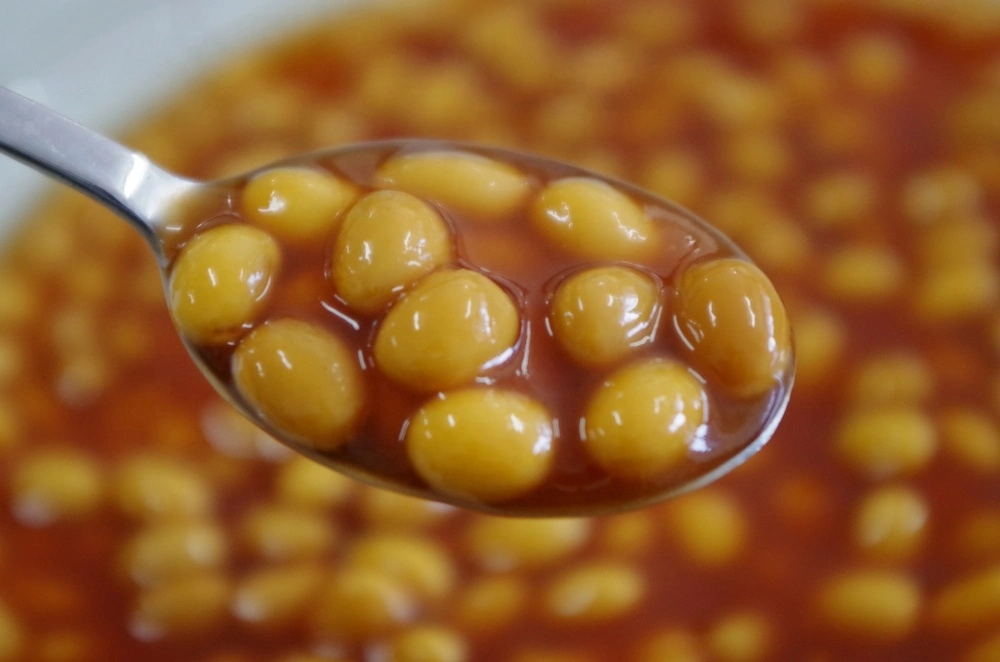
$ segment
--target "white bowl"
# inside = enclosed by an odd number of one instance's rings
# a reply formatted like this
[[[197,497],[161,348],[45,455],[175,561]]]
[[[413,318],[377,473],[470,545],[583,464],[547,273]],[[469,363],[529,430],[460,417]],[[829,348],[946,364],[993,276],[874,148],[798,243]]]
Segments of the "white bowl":
[[[146,4],[127,0],[7,0],[0,23],[0,84],[45,104],[75,120],[97,130],[113,133],[117,127],[139,121],[145,111],[232,51],[277,38],[321,14],[328,14],[358,0],[155,0]],[[0,238],[8,232],[48,183],[42,175],[0,155]]]

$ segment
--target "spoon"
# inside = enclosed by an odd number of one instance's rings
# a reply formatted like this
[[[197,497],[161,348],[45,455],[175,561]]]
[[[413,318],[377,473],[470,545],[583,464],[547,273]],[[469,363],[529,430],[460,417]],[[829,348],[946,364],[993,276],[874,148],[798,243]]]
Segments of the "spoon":
[[[595,515],[639,507],[704,486],[744,462],[768,441],[785,411],[793,380],[793,349],[785,310],[771,283],[729,239],[694,215],[639,188],[556,161],[502,149],[426,140],[371,142],[297,156],[222,182],[198,182],[167,172],[143,156],[4,88],[0,88],[0,150],[90,196],[128,221],[147,240],[161,268],[172,318],[193,359],[220,394],[279,441],[346,475],[404,493],[503,515]]]

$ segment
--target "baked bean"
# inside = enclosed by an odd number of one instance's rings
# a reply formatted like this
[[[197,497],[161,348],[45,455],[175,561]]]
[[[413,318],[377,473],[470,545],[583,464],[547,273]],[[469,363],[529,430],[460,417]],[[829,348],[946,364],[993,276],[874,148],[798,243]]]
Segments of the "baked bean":
[[[495,75],[516,89],[525,92],[537,91],[549,84],[558,65],[557,51],[551,38],[544,30],[536,14],[525,7],[514,5],[500,5],[486,9],[483,13],[472,18],[459,38],[462,44]]]
[[[347,567],[376,570],[397,581],[415,596],[427,600],[442,600],[453,590],[455,582],[455,570],[445,551],[430,541],[416,536],[389,533],[368,535],[357,540],[347,553],[344,563]]]
[[[577,177],[558,180],[548,185],[539,193],[532,206],[531,217],[534,227],[556,246],[572,254],[590,258],[606,259],[632,259],[649,251],[654,241],[654,226],[641,207],[620,191],[598,179]]]
[[[656,523],[650,514],[641,511],[616,516],[605,520],[599,535],[599,543],[603,551],[611,555],[617,556],[630,557],[645,553],[652,547],[656,530]]]
[[[786,178],[793,166],[791,151],[783,138],[773,132],[757,130],[744,130],[727,139],[723,149],[723,157],[729,169],[738,177],[753,181],[777,182]]]
[[[995,309],[1000,299],[1000,273],[991,262],[981,259],[968,259],[930,268],[917,283],[913,297],[913,305],[919,316],[931,321],[945,321],[970,319]]]
[[[261,558],[272,560],[299,560],[316,558],[331,549],[337,538],[337,533],[334,523],[315,511],[301,510],[286,506],[262,506],[248,513],[243,522],[242,533],[246,544]]]
[[[575,274],[559,285],[553,298],[551,318],[553,332],[561,347],[577,362],[584,365],[605,365],[619,361],[635,348],[650,342],[658,318],[660,293],[655,283],[646,276],[628,268],[615,266],[592,269]]]
[[[635,570],[627,566],[611,563],[595,562],[567,570],[557,577],[545,592],[544,607],[549,616],[561,622],[583,624],[601,622],[621,617],[629,613],[642,599],[646,591],[643,579]]]
[[[889,560],[904,560],[911,557],[920,550],[927,533],[929,513],[925,499],[918,493],[911,489],[900,487],[886,487],[871,492],[862,502],[854,522],[854,541],[857,546],[873,556]]]
[[[265,568],[249,574],[236,585],[231,604],[231,612],[239,619],[268,629],[285,627],[302,615],[323,580],[323,572],[319,566],[310,564],[298,564]]]
[[[496,219],[508,216],[524,204],[530,192],[529,180],[511,165],[475,154],[450,151],[405,153],[395,156],[382,165],[376,173],[374,182],[377,186],[399,190],[434,201],[477,218]]]
[[[820,615],[825,625],[841,633],[868,640],[891,641],[900,639],[908,635],[915,627],[921,606],[921,593],[918,585],[910,576],[892,571],[851,571],[825,581],[816,597]]]
[[[705,167],[695,154],[684,151],[677,151],[657,155],[645,166],[644,173],[640,179],[641,183],[659,195],[686,207],[691,207],[700,200],[706,187]]]
[[[549,143],[564,146],[588,143],[592,138],[597,128],[602,123],[602,109],[594,104],[592,97],[582,94],[562,95],[541,104],[534,114],[532,125],[533,132],[541,139]]]
[[[982,191],[973,176],[956,168],[950,167],[940,167],[915,174],[906,183],[902,191],[901,202],[902,212],[915,223],[925,224],[977,211],[981,202]]]
[[[680,629],[658,631],[654,634],[642,645],[634,658],[634,662],[701,662],[705,659],[698,641],[693,634]]]
[[[407,452],[418,474],[438,492],[469,500],[490,503],[502,502],[525,494],[542,483],[550,466],[556,441],[550,415],[542,405],[519,393],[485,388],[455,391],[434,399],[423,406],[412,418],[406,432]]]
[[[845,171],[831,173],[811,181],[805,191],[804,204],[809,220],[819,227],[833,229],[850,228],[865,222],[873,211],[876,199],[876,184],[871,177],[859,172]]]
[[[38,308],[39,296],[35,286],[31,280],[18,274],[16,271],[0,271],[0,322],[7,326],[17,325],[29,321]]]
[[[951,409],[942,413],[940,423],[942,442],[942,449],[974,473],[993,474],[1000,470],[1000,428],[986,413],[968,409]]]
[[[707,646],[714,657],[725,662],[750,662],[766,658],[771,647],[772,629],[768,620],[763,614],[751,612],[729,614],[714,624],[707,636]]]
[[[323,171],[297,167],[281,167],[267,170],[256,175],[243,188],[240,205],[245,217],[256,226],[284,240],[299,242],[322,241],[337,223],[338,217],[352,202],[357,194],[354,186]]]
[[[454,507],[440,503],[371,487],[367,487],[363,492],[360,507],[361,514],[367,526],[373,529],[410,530],[419,530],[437,523],[455,511]]]
[[[950,219],[946,222],[922,228],[917,236],[918,243],[915,250],[920,261],[929,268],[940,267],[966,260],[979,262],[990,259],[1000,244],[1000,231],[986,219],[975,215]]]
[[[206,408],[202,415],[200,428],[209,444],[222,455],[235,459],[257,459],[280,460],[293,455],[291,449],[283,445],[229,403],[220,401]]]
[[[823,279],[824,287],[832,298],[850,302],[865,303],[877,303],[895,295],[900,291],[906,279],[904,267],[899,258],[892,252],[882,247],[870,246],[859,246],[839,250],[829,257],[824,270]]]
[[[381,313],[400,291],[452,259],[452,241],[447,225],[435,209],[415,196],[399,191],[386,190],[372,192],[359,200],[346,215],[330,255],[330,276],[338,295],[354,310],[368,314]]]
[[[375,360],[379,368],[394,381],[412,390],[431,391],[459,386],[469,382],[485,368],[509,356],[519,335],[520,325],[517,307],[506,292],[484,275],[463,269],[435,273],[425,278],[390,310],[379,328],[373,349]]]
[[[192,576],[149,589],[140,594],[133,612],[129,628],[133,636],[142,641],[155,641],[166,637],[206,635],[216,630],[226,617],[226,610],[231,591],[230,583],[218,573],[206,573]]]
[[[389,659],[393,662],[464,662],[468,657],[466,644],[458,633],[445,628],[428,626],[414,628],[404,631],[395,637],[389,647]]]
[[[932,395],[934,388],[934,378],[926,360],[912,354],[888,354],[876,356],[860,362],[849,387],[850,396],[859,405],[922,403]]]
[[[569,518],[523,519],[483,517],[470,524],[465,533],[465,549],[477,564],[488,571],[497,572],[525,568],[536,568],[550,566],[565,558],[583,546],[590,537],[591,525],[588,520]]]
[[[260,325],[241,342],[232,359],[233,380],[240,394],[261,417],[281,432],[313,449],[330,450],[342,445],[353,431],[365,407],[365,389],[356,356],[335,336],[318,327],[294,319],[280,319]]]
[[[791,336],[786,312],[773,286],[764,274],[752,264],[733,259],[719,259],[695,264],[684,272],[679,282],[676,304],[675,323],[684,341],[684,347],[693,364],[711,380],[717,381],[738,397],[750,397],[769,391],[784,379],[792,360]]]
[[[935,626],[944,631],[957,633],[973,631],[984,632],[996,627],[1000,620],[1000,566],[994,565],[951,583],[933,597],[930,607],[930,617]]]
[[[846,342],[843,324],[830,312],[820,309],[808,309],[791,312],[792,325],[795,330],[795,380],[799,387],[812,388],[824,385],[826,376],[837,366],[843,354]]]
[[[135,455],[120,466],[112,482],[112,492],[118,509],[130,517],[141,519],[171,519],[181,517],[200,517],[210,514],[214,508],[214,498],[211,486],[207,479],[196,470],[182,463],[163,457]]]
[[[908,55],[903,44],[889,36],[872,34],[857,36],[846,43],[843,48],[844,71],[851,84],[866,93],[881,96],[896,92],[906,80],[910,64]]]
[[[178,578],[220,568],[228,556],[228,542],[224,532],[218,525],[208,522],[180,521],[170,521],[153,524],[139,531],[126,545],[121,558],[122,569],[131,580],[142,586],[153,586]]]
[[[927,416],[920,409],[909,406],[888,406],[849,412],[844,418],[836,438],[836,449],[841,459],[858,473],[874,478],[883,478],[918,472],[929,463],[937,449],[937,437],[934,427]]]
[[[338,505],[348,499],[354,490],[354,483],[345,476],[302,456],[296,456],[284,463],[275,478],[275,494],[278,501],[293,507],[322,510]]]
[[[11,479],[11,508],[18,521],[30,526],[45,526],[58,521],[75,519],[95,513],[100,505],[104,492],[100,468],[94,460],[80,452],[62,449],[53,449],[36,453],[21,461],[14,469]]]
[[[689,559],[698,564],[708,567],[731,565],[744,551],[748,543],[748,526],[741,509],[730,495],[719,491],[703,490],[696,493],[682,497],[666,505],[667,520],[682,550]]]
[[[278,271],[281,259],[281,251],[277,243],[266,233],[245,225],[222,225],[200,233],[187,244],[171,268],[168,298],[172,317],[183,335],[193,342],[201,344],[219,344],[238,338],[261,314],[273,289],[271,285]]]
[[[487,576],[471,583],[458,597],[455,609],[456,617],[463,628],[473,633],[498,631],[503,629],[523,611],[528,598],[528,588],[523,580],[511,575]]]
[[[329,581],[322,585],[311,610],[310,621],[313,630],[320,636],[330,636],[341,640],[356,641],[383,635],[414,617],[416,608],[412,597],[399,582],[376,570],[361,568],[339,570]]]
[[[700,429],[707,417],[707,399],[701,383],[681,364],[669,361],[653,360],[634,365],[612,374],[596,391],[585,409],[585,447],[589,455],[604,469],[613,475],[630,479],[647,479],[684,466],[690,448],[699,438]]]

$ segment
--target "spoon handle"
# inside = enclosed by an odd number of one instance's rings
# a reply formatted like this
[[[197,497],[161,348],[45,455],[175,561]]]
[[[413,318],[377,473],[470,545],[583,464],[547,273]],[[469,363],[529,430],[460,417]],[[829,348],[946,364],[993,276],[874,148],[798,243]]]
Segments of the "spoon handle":
[[[154,247],[158,247],[157,228],[173,200],[196,186],[195,182],[176,176],[156,166],[147,157],[84,127],[0,85],[0,150],[32,167],[81,191],[124,218],[136,227]]]

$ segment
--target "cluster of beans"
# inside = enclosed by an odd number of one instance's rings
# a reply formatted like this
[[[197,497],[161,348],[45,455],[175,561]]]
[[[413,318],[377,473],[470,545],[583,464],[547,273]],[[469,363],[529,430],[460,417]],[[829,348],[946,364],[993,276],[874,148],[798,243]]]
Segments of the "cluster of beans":
[[[214,72],[130,136],[134,145],[168,167],[205,180],[236,175],[294,153],[367,139],[430,136],[500,145],[554,156],[646,187],[716,222],[767,274],[784,300],[795,336],[796,388],[775,438],[753,460],[706,489],[629,514],[589,519],[497,519],[361,486],[277,446],[223,403],[192,366],[165,309],[162,279],[148,249],[127,225],[75,197],[56,196],[31,214],[0,259],[0,661],[91,662],[139,659],[149,662],[352,662],[364,660],[459,662],[730,662],[876,660],[991,662],[1000,658],[1000,252],[1000,94],[996,64],[1000,14],[994,2],[902,2],[898,0],[434,0],[344,14],[276,49],[247,54]],[[498,271],[533,255],[502,233],[454,247],[480,270]],[[314,300],[333,286],[311,274],[288,284],[288,301]]]
[[[168,297],[179,329],[272,431],[351,469],[412,488],[414,472],[433,494],[460,502],[498,504],[524,497],[525,508],[587,512],[653,498],[740,451],[773,417],[791,381],[791,339],[784,307],[764,274],[690,219],[639,191],[630,192],[593,175],[548,172],[528,158],[411,146],[375,150],[359,152],[265,170],[235,184],[234,205],[197,223],[172,264]],[[289,290],[313,277],[312,299]],[[490,243],[505,234],[505,255],[491,250]],[[468,254],[485,254],[489,269]]]

